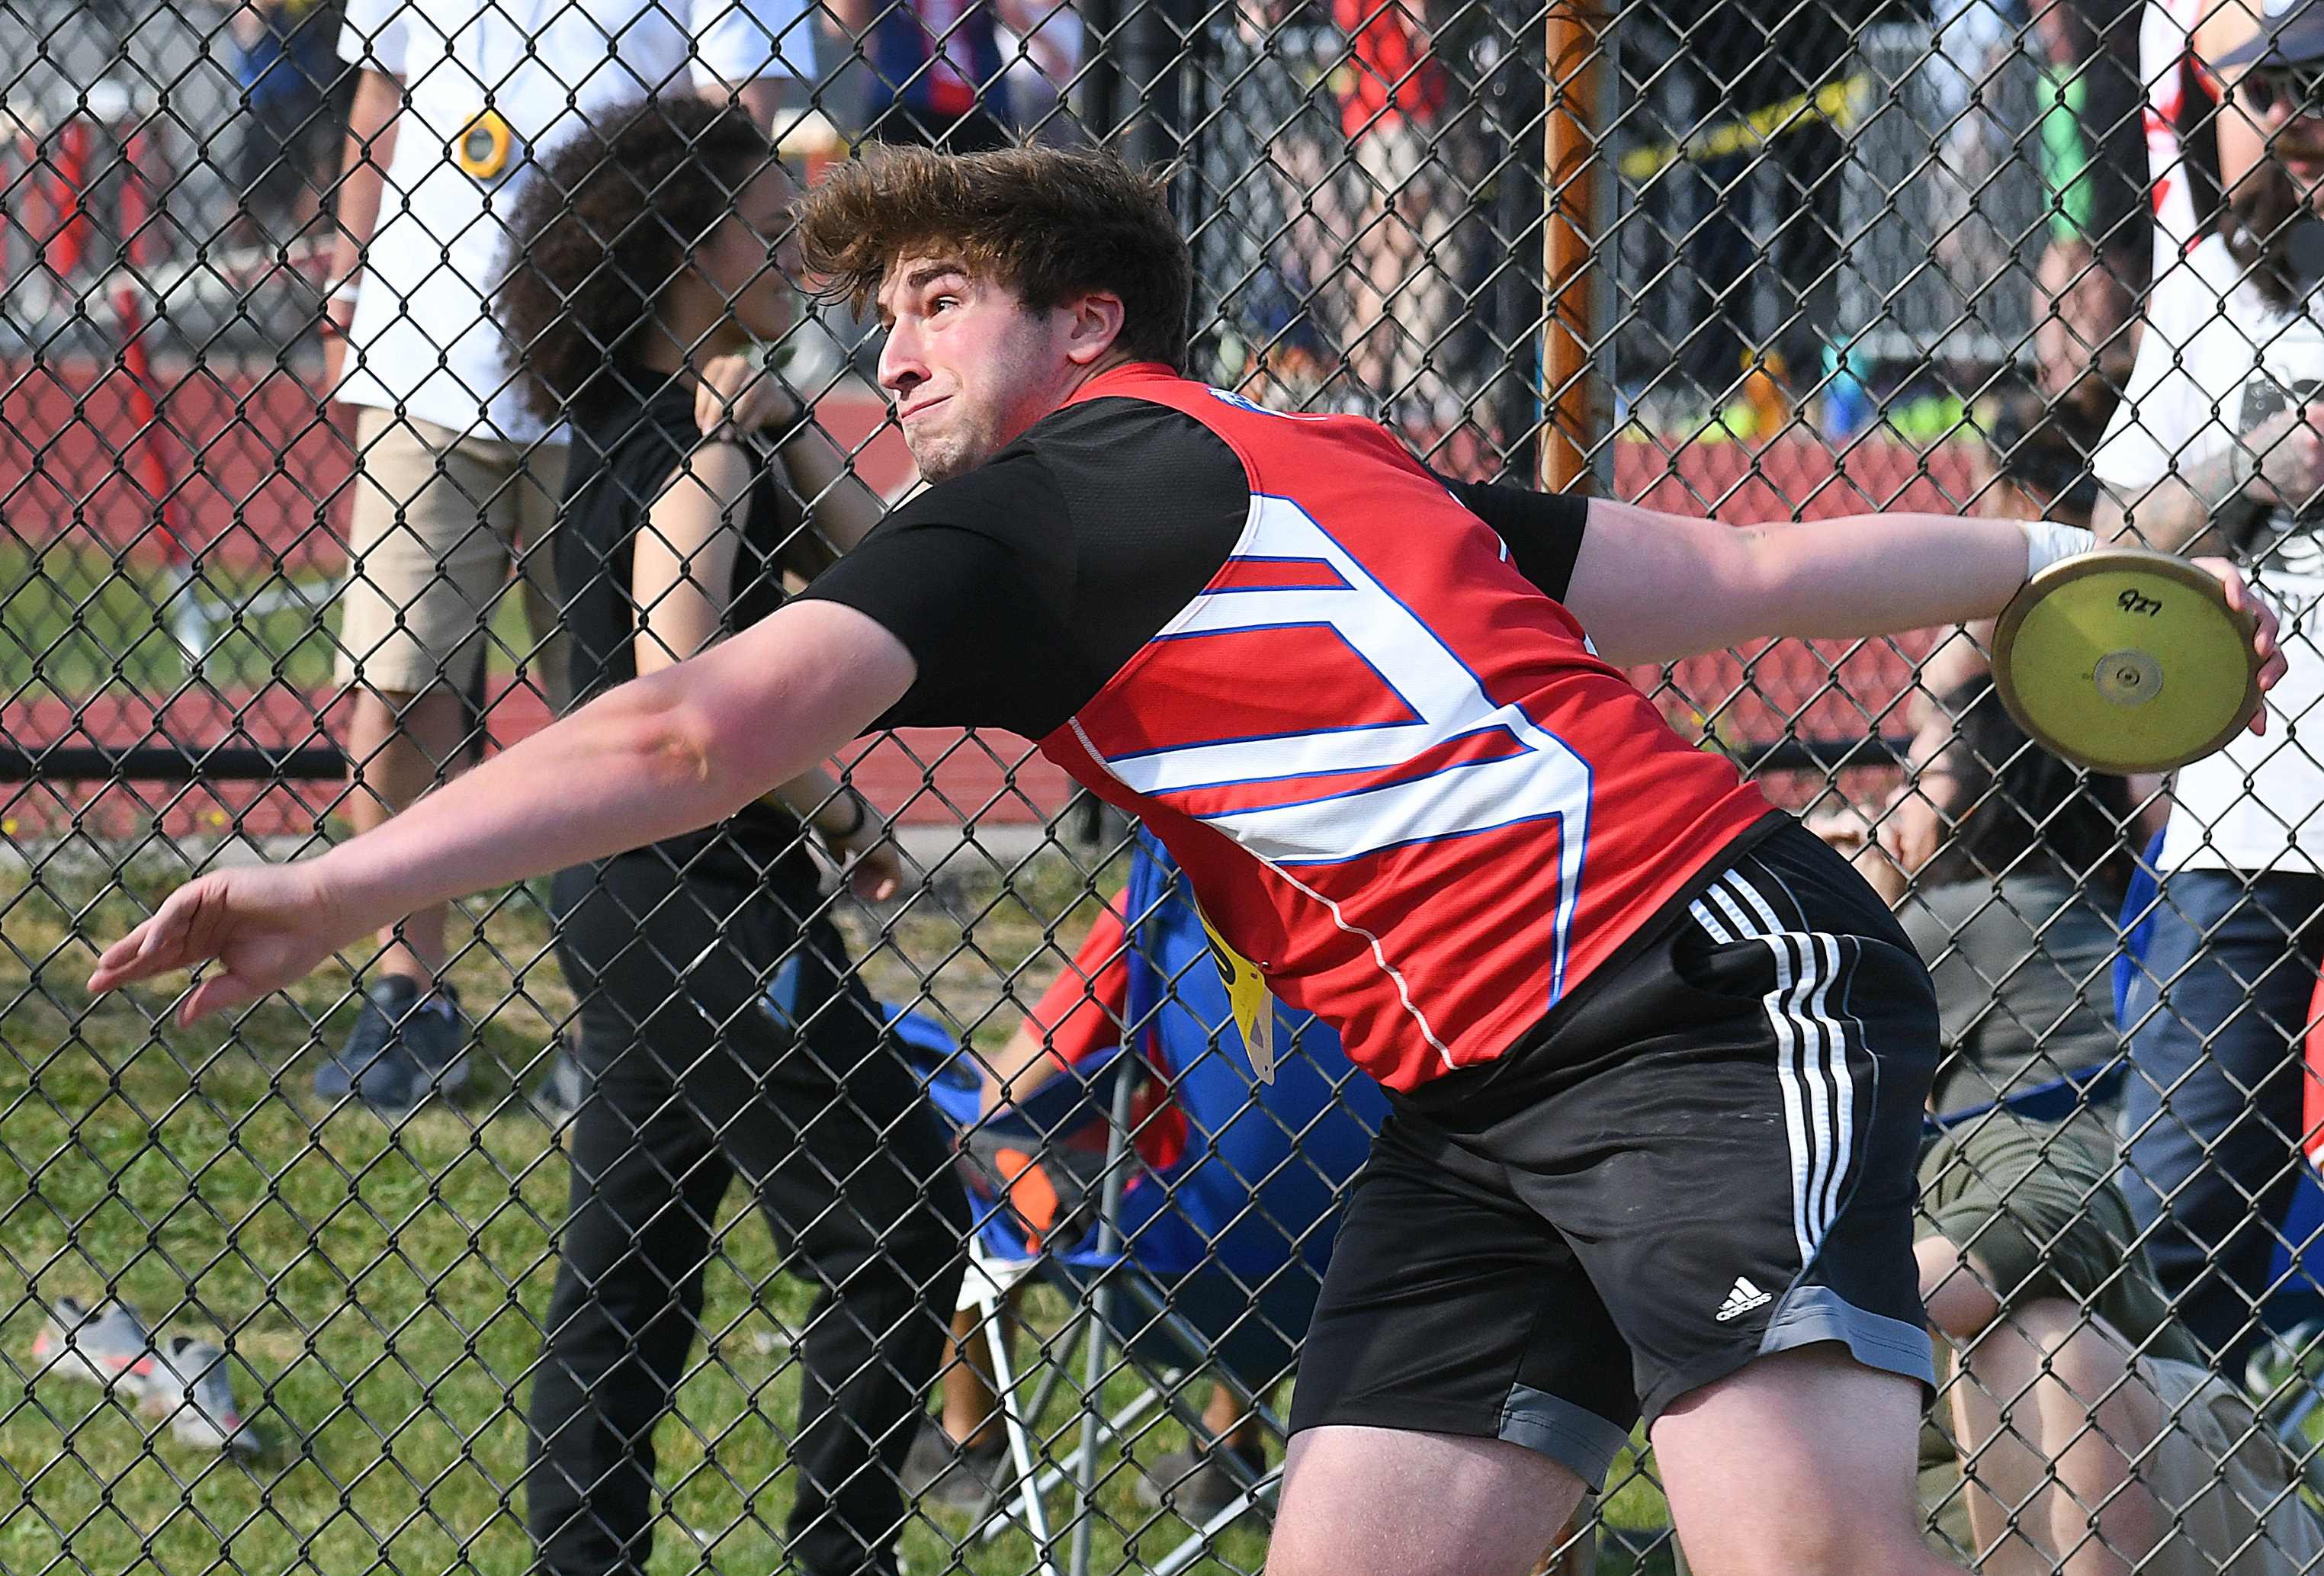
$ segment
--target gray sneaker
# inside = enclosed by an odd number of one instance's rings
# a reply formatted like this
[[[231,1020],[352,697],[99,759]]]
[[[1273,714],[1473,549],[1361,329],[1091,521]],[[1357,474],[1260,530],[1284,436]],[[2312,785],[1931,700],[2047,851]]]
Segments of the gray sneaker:
[[[590,1077],[571,1046],[561,1036],[549,1069],[527,1097],[535,1114],[551,1129],[560,1129],[570,1123],[577,1114],[590,1090]]]
[[[1167,1508],[1195,1526],[1204,1525],[1228,1509],[1245,1492],[1242,1484],[1234,1475],[1211,1459],[1211,1452],[1190,1447],[1167,1452],[1140,1474],[1133,1488],[1137,1502],[1148,1508]],[[1229,1447],[1254,1475],[1264,1476],[1265,1457],[1254,1449],[1235,1444]]]
[[[925,1504],[973,1513],[991,1506],[1014,1477],[1005,1437],[998,1435],[981,1444],[957,1445],[936,1422],[928,1420],[916,1437],[899,1479],[904,1494]]]
[[[432,1095],[448,1095],[462,1087],[467,1080],[469,1026],[458,1009],[456,991],[442,984],[423,999],[418,982],[402,976],[388,974],[371,986],[346,1045],[313,1075],[316,1093],[333,1102],[355,1096],[383,1115],[404,1115]]]
[[[185,1336],[171,1336],[156,1350],[152,1371],[143,1384],[143,1409],[148,1415],[168,1419],[178,1441],[189,1446],[248,1457],[262,1453],[263,1439],[242,1417],[231,1391],[226,1354],[213,1342]]]
[[[93,1383],[110,1390],[118,1386],[132,1401],[143,1396],[142,1387],[155,1369],[155,1356],[149,1335],[134,1306],[110,1300],[93,1312],[75,1297],[60,1296],[34,1341],[33,1353],[42,1371],[73,1381]]]

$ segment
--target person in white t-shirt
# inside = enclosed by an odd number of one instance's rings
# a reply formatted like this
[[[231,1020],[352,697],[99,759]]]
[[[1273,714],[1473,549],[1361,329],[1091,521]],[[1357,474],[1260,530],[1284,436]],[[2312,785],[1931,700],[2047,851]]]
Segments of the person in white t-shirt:
[[[564,438],[521,408],[517,373],[488,305],[506,239],[506,217],[530,174],[532,152],[577,128],[594,111],[660,92],[738,97],[765,124],[779,108],[783,78],[813,76],[812,17],[802,0],[519,0],[481,6],[442,0],[349,0],[338,52],[361,72],[345,156],[334,282],[329,293],[327,388],[355,408],[358,457],[337,678],[355,692],[347,741],[355,784],[346,814],[359,832],[383,822],[459,764],[470,747],[470,708],[482,679],[493,611],[513,583],[521,586],[533,650],[517,654],[558,710],[566,677],[546,534],[556,514],[566,465]],[[445,909],[436,907],[381,934],[378,963],[349,1042],[316,1075],[318,1092],[396,1113],[465,1081],[467,1029],[440,974],[447,962]]]
[[[2119,494],[2141,493],[2171,467],[2162,435],[2190,433],[2209,413],[2210,401],[2183,364],[2198,336],[2221,321],[2221,302],[2231,296],[2240,271],[2218,238],[2219,182],[2216,142],[2209,125],[2215,105],[2208,78],[2195,66],[2192,47],[2206,0],[2151,0],[2141,23],[2140,69],[2149,98],[2144,115],[2148,146],[2153,250],[2150,286],[2142,306],[2143,327],[2133,370],[2093,464],[2098,477]]]
[[[2184,1323],[2220,1359],[2240,1357],[2262,1336],[2280,1232],[2301,1170],[2299,1043],[2324,945],[2324,558],[2314,533],[2324,517],[2324,438],[2308,407],[2324,383],[2324,336],[2315,284],[2299,281],[2287,238],[2304,205],[2324,204],[2324,98],[2310,98],[2309,64],[2324,59],[2324,6],[2313,0],[2277,23],[2273,49],[2236,0],[2205,18],[2198,46],[2234,90],[2216,120],[2227,207],[2218,229],[2186,255],[2214,293],[2176,330],[2172,371],[2129,401],[2098,456],[2100,535],[2178,551],[2208,536],[2246,558],[2257,589],[2280,615],[2290,672],[2269,697],[2269,729],[2180,770],[2159,861],[2163,889],[2123,1016],[2135,1068],[2124,1101],[2124,1192]]]

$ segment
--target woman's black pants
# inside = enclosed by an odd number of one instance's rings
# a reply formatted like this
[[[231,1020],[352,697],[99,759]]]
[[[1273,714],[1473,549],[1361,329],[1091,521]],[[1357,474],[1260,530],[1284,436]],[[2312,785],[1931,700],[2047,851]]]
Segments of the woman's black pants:
[[[787,1531],[791,1559],[818,1576],[895,1571],[894,1539],[906,1512],[896,1478],[942,1356],[961,1274],[965,1210],[945,1133],[848,968],[837,933],[821,918],[801,926],[791,906],[739,860],[697,857],[684,873],[663,850],[646,850],[557,878],[563,960],[581,1005],[582,1054],[595,1083],[570,1131],[571,1200],[531,1401],[527,1511],[544,1571],[565,1576],[643,1571],[657,1514],[652,1432],[669,1406],[696,1336],[719,1204],[736,1174],[750,1186],[789,1269],[820,1285],[798,1347],[802,1391],[790,1456],[797,1492]]]

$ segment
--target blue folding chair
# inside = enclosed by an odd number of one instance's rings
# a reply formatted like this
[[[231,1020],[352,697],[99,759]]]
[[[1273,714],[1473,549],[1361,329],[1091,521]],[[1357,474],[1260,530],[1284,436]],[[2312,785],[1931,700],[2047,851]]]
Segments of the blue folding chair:
[[[1166,853],[1141,836],[1124,900],[1130,978],[1122,1017],[1134,1055],[1112,1046],[1054,1077],[1030,1098],[983,1124],[1037,1152],[1093,1129],[1104,1132],[1094,1223],[1072,1244],[1029,1241],[1021,1219],[999,1198],[981,1199],[972,1290],[964,1296],[984,1321],[1019,1483],[984,1526],[988,1536],[1015,1518],[1044,1546],[1044,1570],[1051,1569],[1041,1494],[1070,1480],[1078,1501],[1070,1566],[1085,1571],[1100,1452],[1161,1406],[1176,1414],[1203,1439],[1199,1408],[1180,1399],[1174,1376],[1207,1367],[1267,1428],[1284,1432],[1265,1398],[1294,1365],[1328,1261],[1340,1194],[1365,1159],[1387,1107],[1378,1085],[1353,1068],[1329,1027],[1277,1004],[1277,1063],[1271,1083],[1255,1080],[1201,920]],[[1063,1378],[1054,1368],[1030,1396],[1007,1366],[1000,1306],[1010,1285],[1036,1271],[1065,1286],[1087,1322],[1079,1448],[1042,1471],[1030,1458],[1033,1429]],[[1152,1570],[1167,1576],[1199,1556],[1245,1510],[1271,1504],[1276,1474],[1249,1472],[1232,1451],[1217,1450],[1210,1459],[1237,1477],[1244,1493]],[[1167,1165],[1139,1157],[1130,1116],[1139,1083],[1152,1085],[1185,1133]],[[930,1084],[933,1099],[964,1129],[977,1122],[977,1077],[954,1059]],[[1113,1349],[1148,1381],[1137,1399],[1109,1415],[1099,1402]],[[1167,1119],[1158,1111],[1139,1125],[1148,1131]]]

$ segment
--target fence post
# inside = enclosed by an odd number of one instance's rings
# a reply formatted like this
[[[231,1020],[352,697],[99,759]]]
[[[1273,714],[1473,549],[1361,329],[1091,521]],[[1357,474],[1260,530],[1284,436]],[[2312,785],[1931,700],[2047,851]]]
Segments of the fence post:
[[[1598,226],[1595,115],[1598,106],[1598,52],[1605,19],[1597,0],[1554,0],[1547,11],[1545,55],[1550,92],[1545,139],[1546,202],[1545,267],[1548,309],[1545,315],[1544,395],[1549,416],[1540,453],[1541,485],[1547,491],[1578,487],[1588,475],[1590,452],[1599,433],[1593,346],[1596,318],[1591,262]]]

